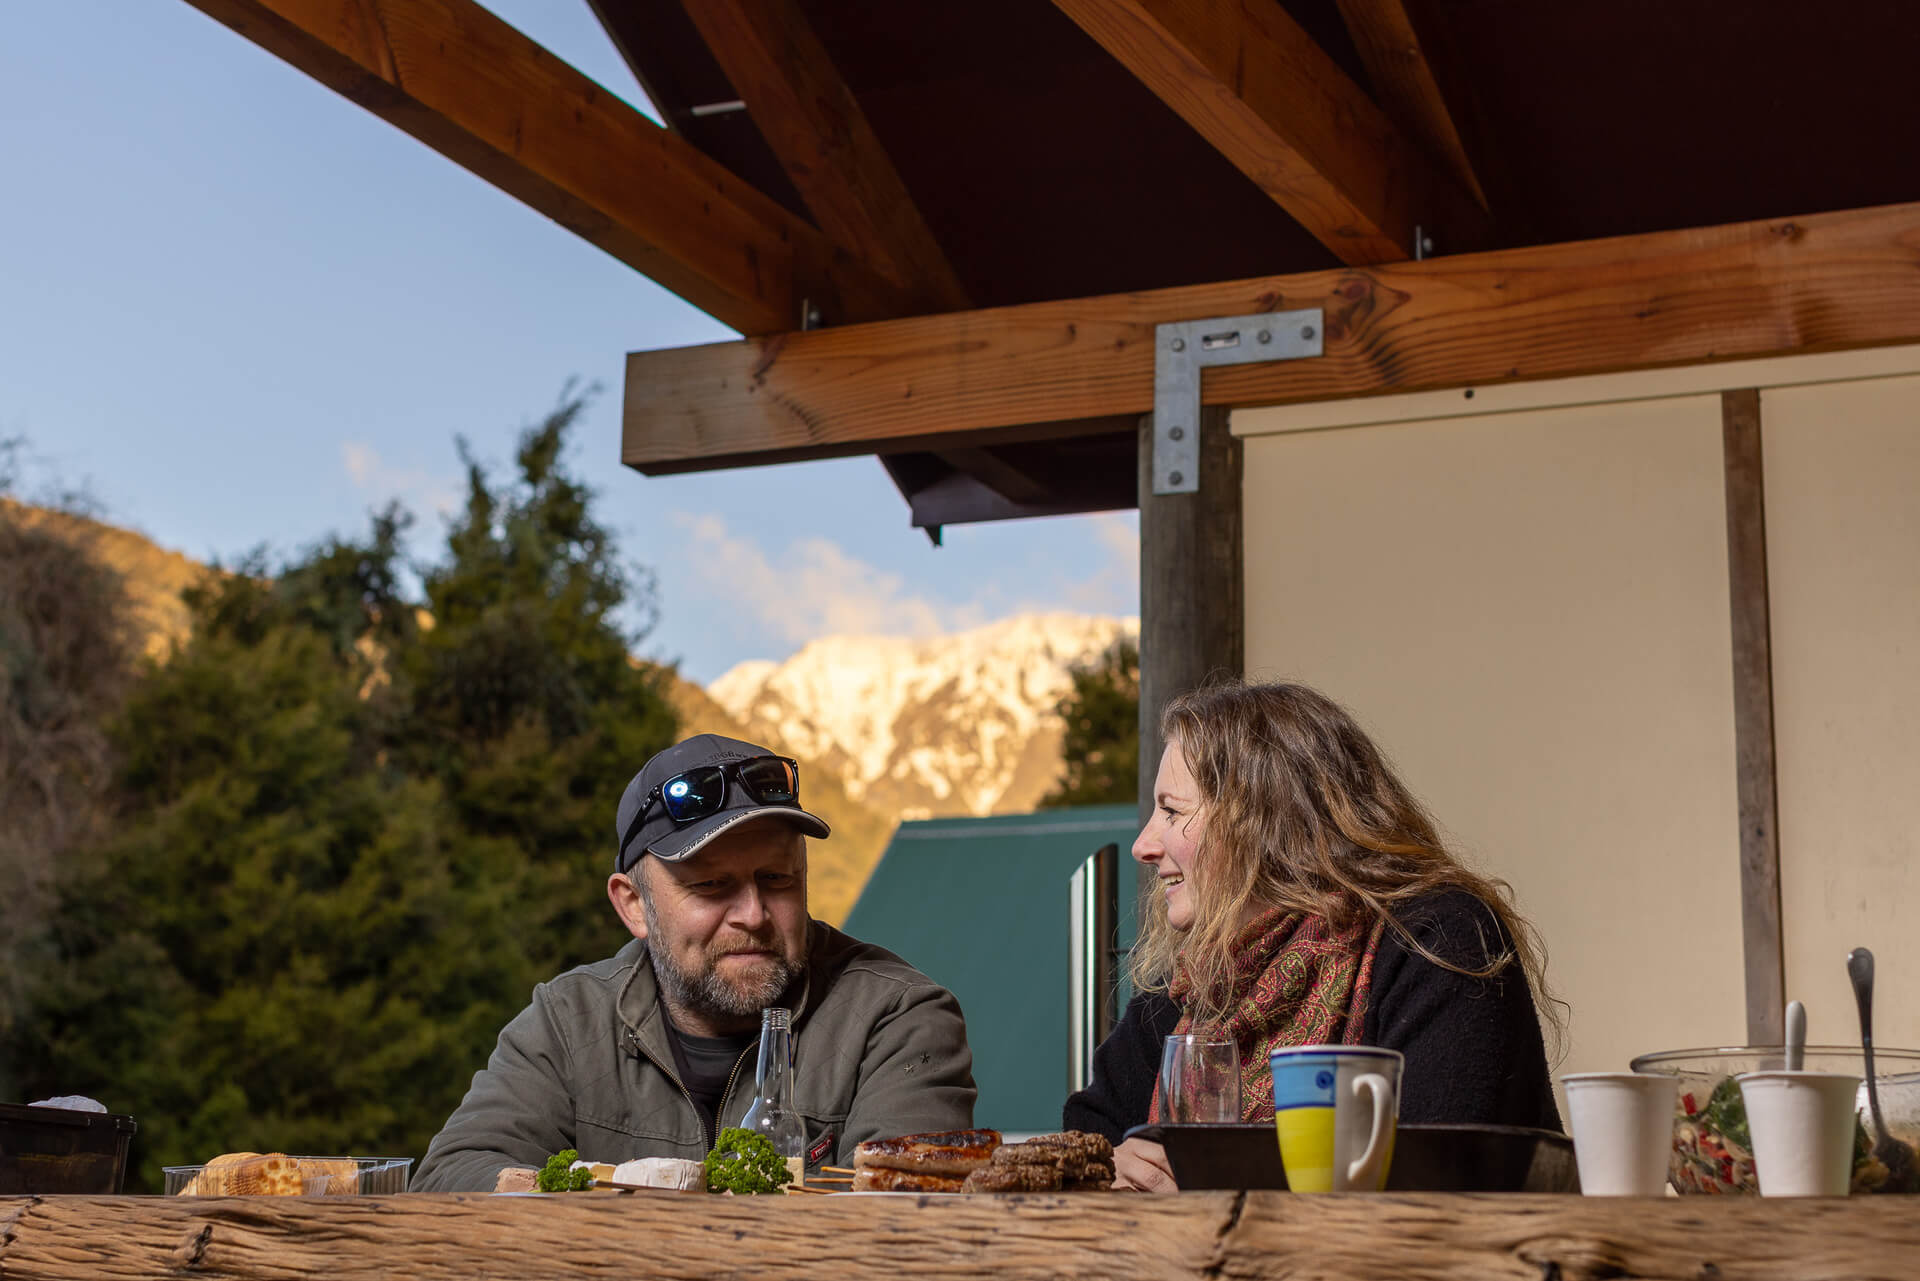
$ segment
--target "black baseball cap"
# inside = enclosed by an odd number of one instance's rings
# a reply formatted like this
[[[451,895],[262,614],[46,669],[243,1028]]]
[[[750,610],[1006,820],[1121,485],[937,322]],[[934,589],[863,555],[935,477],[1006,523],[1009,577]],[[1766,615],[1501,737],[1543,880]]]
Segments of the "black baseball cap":
[[[776,801],[759,799],[739,778],[739,764],[764,758],[786,760],[762,746],[713,734],[700,734],[683,741],[653,756],[627,786],[616,810],[616,872],[626,872],[647,852],[666,862],[678,862],[696,853],[719,834],[748,821],[763,818],[778,818],[819,839],[831,835],[828,823],[799,807],[796,766],[792,771],[791,799]],[[716,769],[721,772],[717,806],[712,812],[687,822],[676,821],[661,797],[667,783],[691,772]]]

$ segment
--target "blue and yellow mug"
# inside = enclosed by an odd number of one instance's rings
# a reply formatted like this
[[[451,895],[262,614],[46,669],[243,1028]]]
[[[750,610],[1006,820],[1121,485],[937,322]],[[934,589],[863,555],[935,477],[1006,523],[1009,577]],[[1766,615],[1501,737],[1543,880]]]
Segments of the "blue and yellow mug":
[[[1281,1048],[1270,1053],[1278,1141],[1289,1188],[1296,1192],[1379,1191],[1386,1181],[1395,1139],[1403,1057],[1398,1051],[1371,1047],[1319,1045]]]

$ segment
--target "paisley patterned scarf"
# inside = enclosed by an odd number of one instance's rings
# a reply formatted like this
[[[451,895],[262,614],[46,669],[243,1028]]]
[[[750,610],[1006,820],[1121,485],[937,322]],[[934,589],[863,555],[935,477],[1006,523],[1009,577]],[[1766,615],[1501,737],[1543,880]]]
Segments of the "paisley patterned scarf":
[[[1241,1068],[1243,1121],[1269,1120],[1275,1115],[1269,1053],[1282,1046],[1361,1043],[1374,961],[1385,922],[1365,922],[1335,932],[1324,917],[1275,908],[1247,925],[1236,938],[1227,1014],[1217,1030],[1237,1043]],[[1194,1030],[1186,1005],[1194,987],[1184,966],[1177,965],[1168,996],[1183,1008],[1175,1034]],[[1149,1120],[1161,1120],[1160,1086],[1156,1080]]]

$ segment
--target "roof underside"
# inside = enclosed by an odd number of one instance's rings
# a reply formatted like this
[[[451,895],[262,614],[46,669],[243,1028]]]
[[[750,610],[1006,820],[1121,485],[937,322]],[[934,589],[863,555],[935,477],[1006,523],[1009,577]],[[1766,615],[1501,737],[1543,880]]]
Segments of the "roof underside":
[[[1920,111],[1911,110],[1910,63],[1920,43],[1920,6],[1901,0],[1849,0],[1825,5],[1627,0],[1601,6],[1544,5],[1535,0],[1445,0],[1443,20],[1420,27],[1448,78],[1471,158],[1489,194],[1497,248],[1560,242],[1912,201],[1920,194]],[[1337,259],[1128,71],[1052,5],[1029,0],[801,0],[803,8],[979,308],[1302,271],[1337,265]],[[808,213],[747,112],[693,118],[691,107],[738,98],[677,0],[594,0],[603,21],[673,129],[803,219]],[[1286,0],[1285,8],[1362,88],[1372,88],[1333,0]]]
[[[1910,60],[1920,41],[1920,6],[1905,0],[1845,0],[1816,6],[1768,0],[1627,0],[1578,7],[1527,0],[1405,0],[1410,18],[1489,210],[1488,248],[1521,247],[1920,200],[1920,113],[1911,109]],[[1301,272],[1340,265],[1337,256],[1057,5],[1033,0],[799,0],[799,8],[864,115],[974,308]],[[750,111],[694,116],[693,108],[741,98],[679,0],[591,0],[603,23],[674,131],[803,220],[810,211]],[[1093,434],[1020,446],[1019,466],[1042,482],[1022,503],[941,454],[893,455],[888,468],[923,524],[1132,505],[1135,427],[1114,421]],[[1347,22],[1357,0],[1283,0],[1294,21],[1362,91],[1385,104]],[[1445,227],[1430,223],[1441,256],[1451,251]],[[1245,10],[1281,0],[1239,0]]]

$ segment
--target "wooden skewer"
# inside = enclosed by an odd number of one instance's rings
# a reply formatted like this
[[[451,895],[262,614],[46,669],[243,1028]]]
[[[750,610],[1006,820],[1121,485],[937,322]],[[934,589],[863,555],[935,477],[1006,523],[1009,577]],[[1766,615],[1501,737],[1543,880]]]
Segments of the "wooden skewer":
[[[820,1168],[822,1173],[829,1174],[853,1175],[858,1172],[851,1168],[842,1167],[822,1166]]]
[[[788,1184],[785,1190],[788,1195],[808,1194],[813,1195],[828,1195],[833,1193],[835,1189],[797,1184]]]

